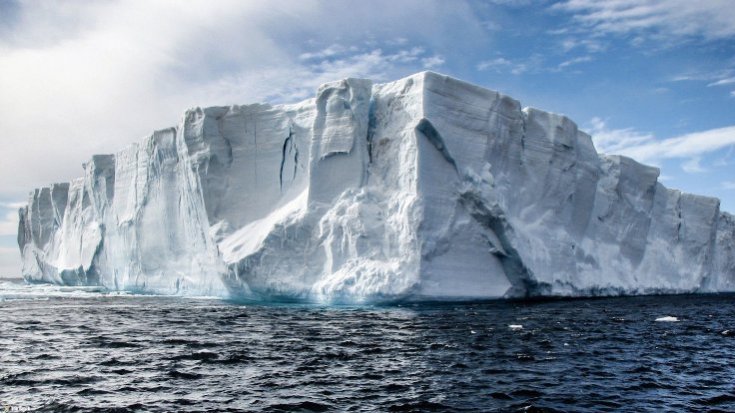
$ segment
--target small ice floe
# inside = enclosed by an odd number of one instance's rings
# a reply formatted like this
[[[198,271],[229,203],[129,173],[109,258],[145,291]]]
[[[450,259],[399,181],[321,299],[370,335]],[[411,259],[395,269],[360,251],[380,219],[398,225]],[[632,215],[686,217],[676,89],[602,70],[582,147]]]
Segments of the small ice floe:
[[[660,317],[655,319],[656,322],[678,322],[679,320],[677,317],[673,316],[663,316],[665,317]]]
[[[523,329],[523,326],[520,324],[510,324],[508,327],[512,330],[519,330]]]
[[[476,334],[476,331],[472,330],[470,330],[471,335],[472,334]]]
[[[720,333],[724,336],[729,336],[727,337],[734,336],[735,336],[735,331],[731,330],[725,330]]]

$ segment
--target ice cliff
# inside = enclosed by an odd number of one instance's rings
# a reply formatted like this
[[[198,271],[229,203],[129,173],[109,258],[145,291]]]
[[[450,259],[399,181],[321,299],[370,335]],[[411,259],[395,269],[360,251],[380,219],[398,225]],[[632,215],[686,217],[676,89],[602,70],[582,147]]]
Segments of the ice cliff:
[[[589,136],[566,117],[526,107],[508,96],[426,71],[391,83],[373,85],[369,80],[349,79],[321,85],[314,99],[291,105],[258,104],[188,110],[178,127],[162,130],[113,155],[97,155],[84,165],[84,177],[35,190],[21,212],[18,239],[23,259],[23,274],[27,281],[74,285],[101,285],[110,289],[168,294],[217,295],[237,298],[348,301],[388,299],[520,297],[735,291],[735,217],[719,210],[719,200],[670,190],[657,181],[659,170],[621,156],[599,156]]]

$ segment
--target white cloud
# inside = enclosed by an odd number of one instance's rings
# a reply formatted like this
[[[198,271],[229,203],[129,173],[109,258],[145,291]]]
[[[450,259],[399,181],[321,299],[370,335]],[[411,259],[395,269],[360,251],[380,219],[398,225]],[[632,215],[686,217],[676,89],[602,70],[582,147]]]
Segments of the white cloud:
[[[714,167],[726,167],[732,163],[735,158],[735,145],[731,145],[725,154],[711,161]]]
[[[229,61],[240,61],[245,69],[253,69],[253,60],[271,66],[288,57],[284,52],[272,46],[272,42],[252,27],[238,30],[237,37],[249,39],[253,46],[239,48],[229,47],[224,35],[234,21],[227,13],[237,15],[251,14],[262,20],[268,14],[265,7],[249,2],[247,7],[206,7],[203,3],[191,2],[184,8],[161,2],[131,2],[126,3],[108,2],[103,5],[75,6],[81,16],[70,23],[63,16],[67,3],[46,3],[36,8],[29,2],[16,36],[51,31],[60,39],[55,43],[25,44],[20,48],[6,38],[0,44],[0,122],[4,129],[2,145],[4,152],[0,170],[0,188],[30,190],[30,183],[37,185],[55,179],[65,180],[79,174],[81,162],[95,152],[107,152],[119,149],[123,143],[136,140],[157,127],[165,127],[177,121],[178,113],[200,101],[207,102],[212,85],[198,72],[206,70],[208,65]],[[41,16],[56,14],[57,19],[35,17],[37,9],[43,9]],[[190,87],[186,87],[177,77],[188,76]],[[233,98],[232,94],[222,97],[227,102]]]
[[[0,247],[0,279],[5,278],[21,278],[21,266],[20,253],[18,248],[6,247]]]
[[[482,61],[476,65],[478,70],[482,71],[490,69],[497,69],[503,67],[507,67],[512,65],[512,62],[502,57],[499,57],[494,59]]]
[[[9,209],[16,210],[26,205],[27,203],[22,201],[18,201],[16,202],[0,202],[0,208],[5,208]]]
[[[514,62],[502,57],[482,61],[476,65],[477,70],[482,71],[491,70],[497,73],[506,72],[516,75],[520,75],[528,71],[532,68],[531,64],[524,62]]]
[[[79,176],[81,163],[95,153],[111,153],[157,129],[174,125],[187,107],[301,99],[312,95],[319,83],[347,77],[395,78],[442,64],[441,48],[455,37],[471,38],[484,30],[465,2],[421,1],[322,2],[313,0],[272,2],[221,0],[215,8],[207,1],[140,0],[100,2],[20,2],[21,12],[11,31],[0,31],[0,125],[4,126],[0,141],[0,187],[4,196],[19,197],[38,186]]]
[[[0,236],[4,236],[15,235],[18,233],[18,211],[12,211],[6,213],[0,220]]]
[[[607,127],[606,121],[598,117],[590,119],[590,125],[589,132],[598,151],[608,154],[624,154],[631,148],[655,141],[654,135],[647,133],[641,133],[631,128],[619,129],[611,129]]]
[[[580,56],[582,57],[578,57],[567,60],[563,62],[558,65],[558,70],[560,70],[572,65],[575,65],[581,63],[588,62],[593,60],[591,56]]]
[[[632,150],[633,154],[638,154],[642,159],[663,158],[682,158],[706,154],[726,147],[735,144],[735,126],[726,127],[688,134],[677,137],[662,140],[642,145]]]
[[[725,189],[731,190],[735,190],[735,181],[726,181],[722,183],[722,187]]]
[[[18,209],[26,205],[26,202],[0,202],[0,211],[5,210],[4,215],[0,215],[0,236],[13,236],[17,235],[18,227]]]
[[[682,168],[687,172],[702,172],[706,170],[700,165],[702,156],[735,144],[735,126],[721,128],[692,133],[667,139],[656,139],[652,134],[639,132],[631,128],[619,129],[612,129],[608,128],[605,121],[599,118],[593,118],[590,122],[591,126],[589,131],[598,150],[604,153],[625,155],[644,163],[658,164],[665,159],[685,159]]]
[[[604,43],[597,39],[588,39],[580,38],[568,37],[561,40],[561,47],[564,52],[569,52],[573,50],[578,48],[583,49],[590,53],[595,53],[604,51],[607,47]],[[564,34],[567,32],[560,32]]]
[[[299,55],[299,59],[303,60],[322,59],[345,53],[350,49],[338,44],[333,44],[322,50],[314,52],[306,52]]]
[[[422,58],[421,61],[422,64],[425,69],[432,69],[440,66],[444,64],[445,60],[442,56],[438,55],[433,55],[433,56]]]
[[[669,78],[665,80],[672,82],[684,82],[691,81],[708,82],[707,87],[719,86],[724,86],[730,84],[735,83],[735,78],[733,78],[733,74],[735,74],[735,69],[730,68],[713,69],[709,68],[702,70],[689,70]]]
[[[722,39],[735,36],[735,9],[731,0],[608,0],[604,1],[592,0],[568,0],[554,5],[552,8],[573,13],[575,20],[597,31],[617,34],[638,33],[651,29],[656,35],[668,37],[701,36],[708,39]]]
[[[687,160],[681,164],[682,170],[688,173],[700,173],[707,172],[707,169],[701,165],[701,161],[702,161],[700,156],[696,156]]]
[[[735,84],[735,77],[728,77],[730,78],[726,78],[718,80],[707,85],[708,87]]]

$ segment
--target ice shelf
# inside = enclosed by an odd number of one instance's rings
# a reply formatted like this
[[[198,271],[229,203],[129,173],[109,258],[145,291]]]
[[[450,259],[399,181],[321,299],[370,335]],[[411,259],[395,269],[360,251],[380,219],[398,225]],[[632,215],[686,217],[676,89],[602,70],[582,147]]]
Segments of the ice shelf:
[[[112,290],[270,300],[311,300],[333,302],[416,299],[461,299],[735,291],[735,218],[721,211],[717,199],[681,193],[658,183],[659,170],[621,156],[599,156],[590,137],[564,116],[529,108],[502,94],[429,71],[375,86],[369,80],[347,79],[320,86],[314,99],[291,105],[256,104],[188,110],[178,127],[162,130],[113,155],[95,155],[84,167],[84,177],[35,190],[21,212],[18,239],[23,259],[23,274],[27,281],[72,285],[100,285]]]

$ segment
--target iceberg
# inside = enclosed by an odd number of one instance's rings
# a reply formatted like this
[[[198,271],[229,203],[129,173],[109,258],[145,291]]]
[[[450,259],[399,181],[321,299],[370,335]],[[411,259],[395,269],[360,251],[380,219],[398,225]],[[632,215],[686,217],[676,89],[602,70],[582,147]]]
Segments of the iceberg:
[[[23,260],[23,276],[27,281],[76,286],[90,285],[138,293],[221,296],[236,299],[359,302],[379,300],[476,299],[512,297],[577,296],[735,291],[735,217],[720,210],[719,200],[668,189],[658,181],[659,170],[625,157],[597,154],[590,137],[567,117],[522,106],[508,96],[436,73],[424,72],[384,84],[352,78],[321,85],[314,98],[295,104],[197,108],[187,111],[177,127],[162,130],[112,155],[97,155],[85,164],[82,178],[33,190],[27,206],[21,208],[18,240]]]

